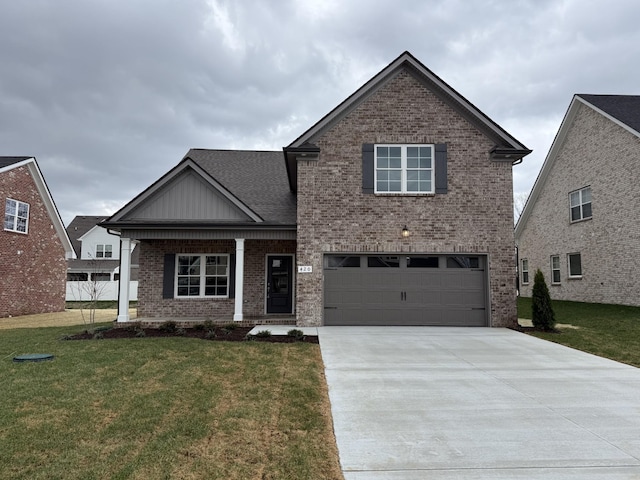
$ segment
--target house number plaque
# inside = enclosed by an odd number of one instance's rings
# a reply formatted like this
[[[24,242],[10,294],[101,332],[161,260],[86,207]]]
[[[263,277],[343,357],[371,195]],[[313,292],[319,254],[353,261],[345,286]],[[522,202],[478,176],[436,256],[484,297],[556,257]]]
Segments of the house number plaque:
[[[312,273],[312,266],[298,266],[298,273]]]

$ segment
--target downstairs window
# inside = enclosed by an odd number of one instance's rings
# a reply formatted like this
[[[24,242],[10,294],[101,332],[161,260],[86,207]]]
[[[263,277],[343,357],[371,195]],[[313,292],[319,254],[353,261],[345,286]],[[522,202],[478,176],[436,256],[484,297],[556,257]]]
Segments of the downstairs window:
[[[227,298],[229,294],[228,288],[229,282],[229,255],[195,254],[188,255],[176,255],[176,264],[175,287],[176,297],[210,297]]]

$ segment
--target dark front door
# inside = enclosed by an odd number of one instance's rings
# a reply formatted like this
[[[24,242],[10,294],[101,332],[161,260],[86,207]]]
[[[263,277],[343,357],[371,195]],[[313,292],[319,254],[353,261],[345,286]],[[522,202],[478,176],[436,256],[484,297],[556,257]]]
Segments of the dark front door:
[[[269,255],[267,258],[267,300],[266,313],[282,313],[291,314],[292,310],[293,294],[292,296],[293,256],[283,256]]]

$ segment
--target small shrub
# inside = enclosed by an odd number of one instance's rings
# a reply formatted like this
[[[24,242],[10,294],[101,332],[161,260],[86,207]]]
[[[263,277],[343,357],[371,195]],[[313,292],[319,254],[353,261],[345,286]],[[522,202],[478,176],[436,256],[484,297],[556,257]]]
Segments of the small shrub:
[[[214,329],[207,330],[204,337],[206,339],[211,340],[216,338],[216,334]]]
[[[555,324],[555,315],[551,304],[551,300],[548,288],[545,281],[544,276],[540,269],[536,269],[532,294],[532,322],[534,327],[541,330],[548,331],[554,330]]]
[[[185,328],[180,327],[175,330],[175,334],[178,336],[185,336],[186,334],[187,333]]]
[[[97,340],[104,339],[104,335],[102,331],[97,331],[99,332],[94,333],[92,338],[95,340]]]
[[[231,322],[226,324],[221,327],[222,331],[228,335],[232,333],[238,326],[238,324],[236,323]]]
[[[297,341],[302,341],[305,337],[304,332],[298,329],[292,329],[287,332],[287,336],[293,338]]]
[[[139,338],[143,338],[146,337],[146,334],[144,330],[142,329],[140,329],[135,332],[135,337]]]
[[[196,331],[204,331],[205,329],[205,325],[202,323],[198,323],[194,325],[193,328]]]
[[[203,329],[208,330],[206,331],[214,330],[214,324],[212,320],[207,320],[202,323]]]
[[[253,335],[249,333],[247,333],[245,337],[245,340],[250,342],[255,341],[256,338],[255,335]]]
[[[258,338],[267,338],[271,337],[272,334],[270,330],[260,330],[262,331],[258,331],[254,336]]]
[[[69,334],[64,334],[59,337],[60,342],[61,341],[66,341],[73,340],[74,336]]]
[[[166,332],[171,333],[175,332],[178,327],[177,326],[176,322],[174,321],[169,320],[162,323],[159,327],[160,330]]]

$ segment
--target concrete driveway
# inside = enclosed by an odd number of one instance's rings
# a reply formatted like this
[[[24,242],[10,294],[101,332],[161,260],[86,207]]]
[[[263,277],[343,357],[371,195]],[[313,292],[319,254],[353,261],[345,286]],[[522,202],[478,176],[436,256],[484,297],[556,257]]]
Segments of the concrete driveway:
[[[429,327],[320,327],[318,331],[328,384],[340,461],[346,480],[539,479],[640,479],[640,370],[506,329]]]

